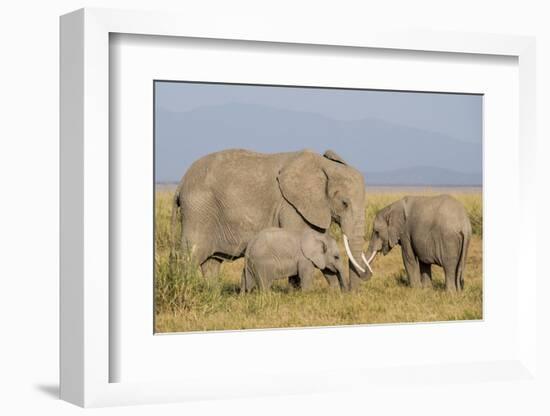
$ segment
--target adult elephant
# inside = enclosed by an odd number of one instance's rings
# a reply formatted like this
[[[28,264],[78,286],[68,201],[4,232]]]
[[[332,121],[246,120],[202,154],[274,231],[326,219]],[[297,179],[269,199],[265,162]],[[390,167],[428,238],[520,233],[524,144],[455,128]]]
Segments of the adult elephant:
[[[172,211],[172,232],[174,237],[179,209],[182,228],[181,245],[192,251],[193,258],[200,264],[204,277],[217,276],[221,264],[224,260],[242,257],[249,241],[261,230],[268,227],[279,227],[302,231],[308,228],[327,233],[333,220],[340,226],[349,260],[349,288],[356,288],[361,279],[367,280],[372,272],[364,265],[365,257],[362,252],[365,224],[365,184],[362,174],[333,152],[328,150],[323,156],[307,150],[295,152],[267,154],[238,149],[231,149],[210,154],[194,162],[182,178],[174,195]],[[337,277],[327,273],[325,277],[331,286],[338,286]]]

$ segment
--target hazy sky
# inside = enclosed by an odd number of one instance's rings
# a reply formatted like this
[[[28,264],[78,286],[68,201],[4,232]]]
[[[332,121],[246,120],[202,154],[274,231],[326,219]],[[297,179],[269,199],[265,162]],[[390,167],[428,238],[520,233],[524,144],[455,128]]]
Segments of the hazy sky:
[[[450,151],[463,145],[468,148],[465,163],[448,164],[453,155],[441,155],[446,148],[426,144],[418,146],[418,156],[412,143],[407,153],[382,164],[374,153],[369,156],[368,165],[358,167],[361,171],[392,169],[433,166],[439,168],[450,168],[468,174],[481,172],[482,112],[482,96],[476,95],[306,88],[169,82],[155,82],[156,102],[156,181],[177,181],[195,157],[223,148],[252,148],[258,151],[281,151],[316,147],[315,137],[319,137],[319,146],[327,145],[322,136],[328,129],[340,138],[328,143],[331,148],[353,160],[364,142],[366,146],[375,139],[377,146],[394,146],[409,137],[420,142],[418,137],[433,141],[451,140]],[[282,124],[288,126],[284,133],[275,134]],[[425,155],[434,149],[433,159]],[[363,138],[359,144],[354,140],[355,136]],[[174,157],[174,152],[179,152],[179,157]],[[364,158],[355,162],[362,164]],[[390,137],[399,134],[401,138]]]

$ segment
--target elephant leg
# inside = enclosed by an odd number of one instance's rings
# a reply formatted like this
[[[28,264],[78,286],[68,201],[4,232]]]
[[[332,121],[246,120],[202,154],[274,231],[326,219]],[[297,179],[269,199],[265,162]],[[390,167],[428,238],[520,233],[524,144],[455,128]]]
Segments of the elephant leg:
[[[246,271],[246,265],[243,269],[241,276],[241,282],[240,293],[243,294],[249,292],[250,292],[254,289],[256,285],[254,279],[250,273]]]
[[[420,268],[421,278],[422,287],[427,288],[431,288],[432,286],[431,264],[427,264],[422,262],[419,263]]]
[[[271,280],[269,271],[267,267],[263,266],[256,266],[252,268],[254,275],[254,283],[257,290],[261,292],[265,292],[271,289]]]
[[[410,287],[414,288],[418,288],[422,286],[421,279],[420,268],[420,264],[418,259],[414,253],[411,246],[410,241],[404,240],[402,243],[402,255],[405,269],[408,276]]]
[[[301,283],[301,287],[303,292],[311,291],[313,284],[313,278],[314,268],[311,262],[305,259],[298,264],[298,272],[300,277]]]
[[[211,248],[199,243],[200,240],[194,238],[193,235],[182,236],[182,253],[186,259],[196,265],[200,266],[203,277],[210,279],[213,277],[218,276],[221,263],[221,260],[211,258],[212,252]]]
[[[307,292],[312,290],[313,286],[313,273],[309,273],[311,274],[302,277],[302,286],[301,288],[303,292]]]
[[[445,285],[446,291],[453,292],[457,291],[456,282],[456,263],[454,262],[448,262],[443,265],[443,267],[445,275]]]
[[[241,280],[241,293],[251,292],[253,289],[257,287],[255,275],[254,277],[253,273],[247,268],[249,267],[245,266],[242,273]]]
[[[260,292],[266,292],[270,290],[271,288],[271,283],[269,279],[268,279],[264,276],[257,276],[256,279],[256,286]]]
[[[247,267],[243,268],[241,275],[240,286],[240,294],[243,294],[247,292],[246,275],[246,268]]]
[[[419,265],[418,261],[406,260],[408,261],[404,261],[405,270],[408,276],[409,282],[410,287],[414,288],[418,288],[422,287],[421,279],[420,274]]]
[[[204,261],[201,265],[201,270],[204,277],[210,281],[214,280],[218,278],[220,269],[222,262],[220,259],[210,257]]]

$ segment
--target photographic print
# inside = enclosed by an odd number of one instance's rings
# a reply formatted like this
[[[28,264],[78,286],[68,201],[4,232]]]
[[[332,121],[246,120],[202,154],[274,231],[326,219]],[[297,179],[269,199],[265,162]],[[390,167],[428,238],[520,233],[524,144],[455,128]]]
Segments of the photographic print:
[[[169,81],[154,81],[154,115],[155,245],[154,250],[155,332],[175,332],[305,327],[482,319],[483,291],[482,258],[483,235],[482,180],[482,95],[469,94]]]

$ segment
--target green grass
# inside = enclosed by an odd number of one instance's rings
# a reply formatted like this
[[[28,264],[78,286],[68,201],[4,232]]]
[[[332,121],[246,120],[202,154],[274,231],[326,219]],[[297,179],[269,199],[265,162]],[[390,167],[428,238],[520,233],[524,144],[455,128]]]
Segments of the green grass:
[[[375,275],[356,292],[346,293],[330,289],[319,271],[313,291],[306,293],[291,289],[286,281],[277,281],[270,293],[239,294],[239,287],[242,268],[242,259],[224,263],[218,278],[211,282],[203,278],[198,267],[185,253],[170,255],[170,221],[172,192],[168,190],[158,190],[156,195],[155,276],[155,324],[157,332],[169,332],[334,325],[482,319],[482,201],[480,192],[453,192],[454,196],[466,207],[471,220],[474,234],[471,242],[465,275],[465,291],[455,294],[444,292],[443,271],[434,265],[434,289],[413,289],[408,286],[399,248],[395,248],[386,256],[378,256],[373,265]],[[365,236],[369,235],[375,213],[381,208],[405,195],[405,192],[377,192],[368,194],[367,222]],[[336,238],[340,238],[338,226],[330,230]],[[415,191],[416,194],[434,194],[434,190]]]

